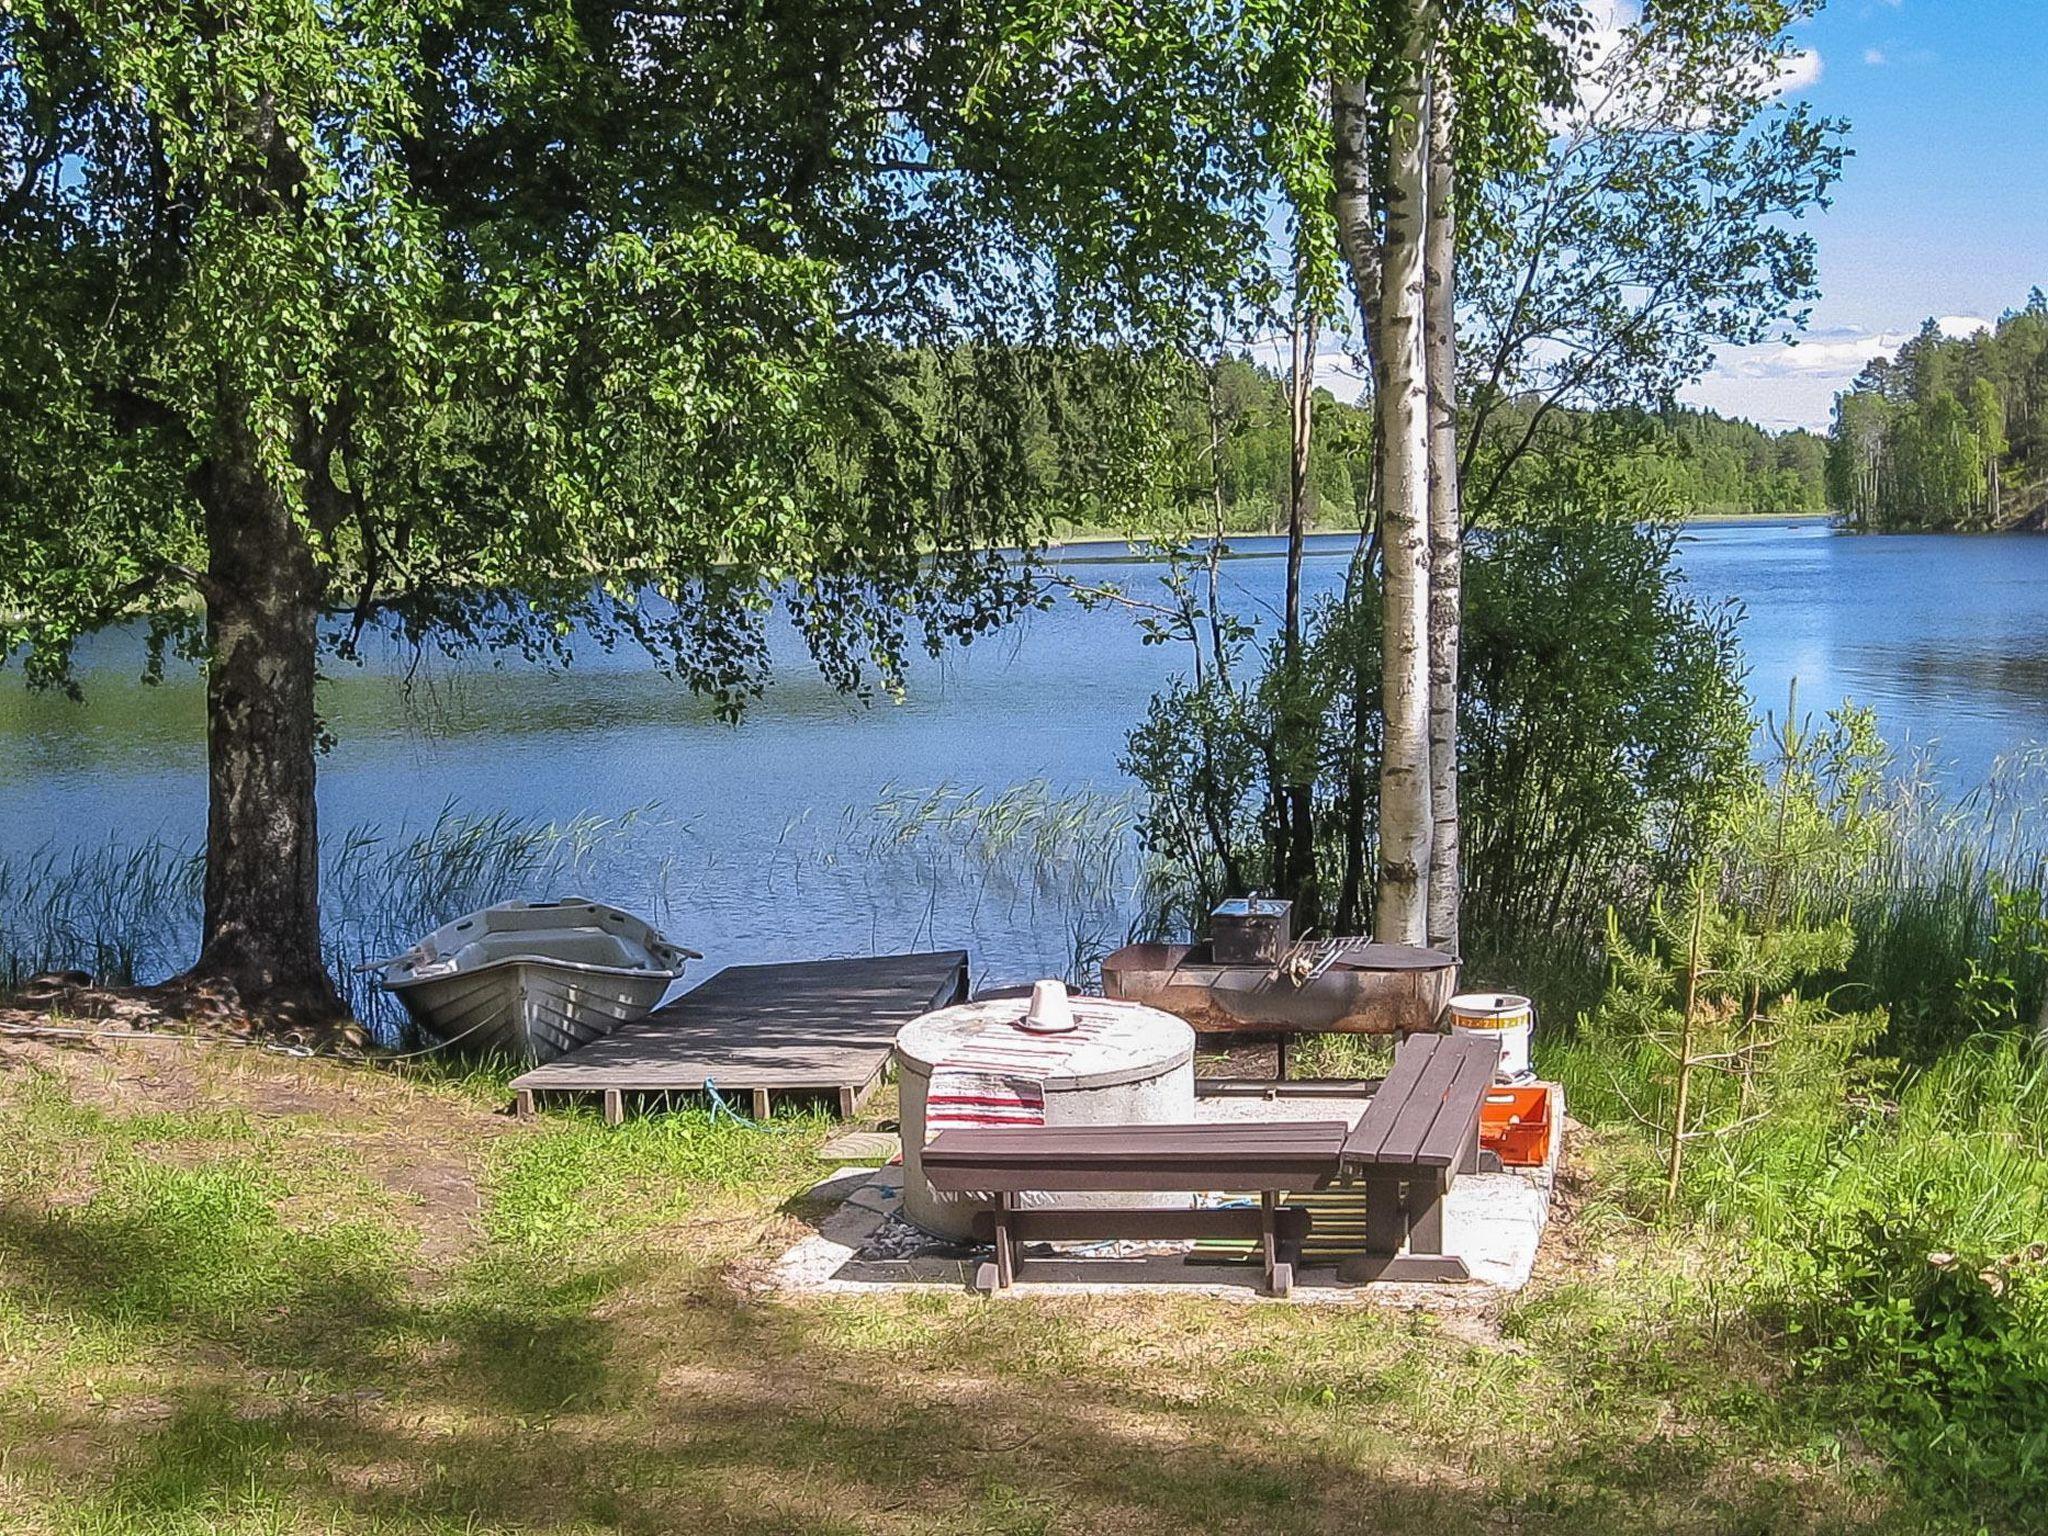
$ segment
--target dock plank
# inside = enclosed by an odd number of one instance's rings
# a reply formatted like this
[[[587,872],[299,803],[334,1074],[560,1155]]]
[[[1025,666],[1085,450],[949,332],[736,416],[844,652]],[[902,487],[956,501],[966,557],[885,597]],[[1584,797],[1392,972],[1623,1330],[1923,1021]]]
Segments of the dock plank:
[[[825,1095],[845,1114],[880,1077],[898,1028],[922,1013],[966,997],[967,953],[952,951],[728,967],[644,1019],[522,1074],[511,1085],[522,1106],[542,1095],[604,1095],[610,1108],[612,1095],[703,1092],[707,1080],[760,1113],[770,1095]]]

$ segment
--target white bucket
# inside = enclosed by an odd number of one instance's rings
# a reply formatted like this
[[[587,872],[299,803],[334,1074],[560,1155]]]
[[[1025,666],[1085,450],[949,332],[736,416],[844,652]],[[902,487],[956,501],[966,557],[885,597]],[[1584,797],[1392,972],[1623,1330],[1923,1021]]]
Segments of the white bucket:
[[[1497,1041],[1502,1057],[1497,1076],[1509,1082],[1532,1075],[1530,1043],[1534,1007],[1526,996],[1502,993],[1469,993],[1452,996],[1448,1006],[1452,1030],[1489,1037]]]

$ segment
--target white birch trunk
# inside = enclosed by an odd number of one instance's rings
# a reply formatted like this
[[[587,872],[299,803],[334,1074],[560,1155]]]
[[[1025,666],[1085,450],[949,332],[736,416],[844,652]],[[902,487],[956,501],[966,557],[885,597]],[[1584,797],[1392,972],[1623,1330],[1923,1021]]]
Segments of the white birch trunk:
[[[1460,844],[1458,764],[1458,698],[1461,628],[1462,506],[1460,501],[1457,404],[1455,149],[1453,141],[1454,95],[1447,69],[1437,68],[1430,89],[1425,256],[1425,345],[1428,379],[1429,535],[1429,742],[1432,831],[1428,871],[1427,927],[1429,943],[1456,954],[1460,945]]]
[[[1426,159],[1425,88],[1433,8],[1424,0],[1410,0],[1400,66],[1384,103],[1387,154],[1375,348],[1381,385],[1376,400],[1381,442],[1382,688],[1383,734],[1379,781],[1378,858],[1374,936],[1382,942],[1421,944],[1427,941],[1427,882],[1431,835],[1429,727],[1429,446],[1424,322],[1425,166]],[[1345,177],[1340,175],[1340,236],[1352,231],[1341,205]],[[1340,135],[1338,154],[1349,147]]]

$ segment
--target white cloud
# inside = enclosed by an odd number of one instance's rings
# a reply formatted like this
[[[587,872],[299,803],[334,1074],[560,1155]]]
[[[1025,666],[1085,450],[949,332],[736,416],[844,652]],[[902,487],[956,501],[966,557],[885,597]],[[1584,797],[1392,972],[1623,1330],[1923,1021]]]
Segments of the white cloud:
[[[1889,61],[1884,49],[1874,47],[1866,49],[1863,54],[1863,59],[1866,64],[1875,67],[1881,67]]]
[[[1766,426],[1824,428],[1831,419],[1834,396],[1847,387],[1872,359],[1893,355],[1918,329],[1877,331],[1842,326],[1810,334],[1799,341],[1724,350],[1712,371],[1685,392],[1690,401],[1728,414],[1745,416]],[[1961,339],[1991,327],[1992,322],[1979,316],[1951,315],[1936,319],[1942,334]]]
[[[1802,91],[1817,83],[1823,74],[1823,60],[1817,50],[1803,49],[1788,56],[1781,65],[1777,90],[1781,94]]]

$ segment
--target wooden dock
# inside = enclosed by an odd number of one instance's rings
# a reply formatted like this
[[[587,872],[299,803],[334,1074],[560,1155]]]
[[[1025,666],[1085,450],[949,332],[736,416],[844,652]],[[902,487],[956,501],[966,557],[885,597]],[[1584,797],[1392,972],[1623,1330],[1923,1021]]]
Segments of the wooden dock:
[[[968,955],[963,949],[941,952],[729,967],[644,1019],[527,1072],[512,1082],[518,1114],[531,1115],[545,1095],[575,1098],[601,1096],[607,1121],[619,1124],[631,1100],[643,1103],[654,1096],[703,1093],[713,1084],[722,1096],[746,1102],[754,1118],[766,1118],[775,1098],[827,1099],[842,1117],[851,1116],[883,1075],[897,1029],[919,1014],[966,999]]]

